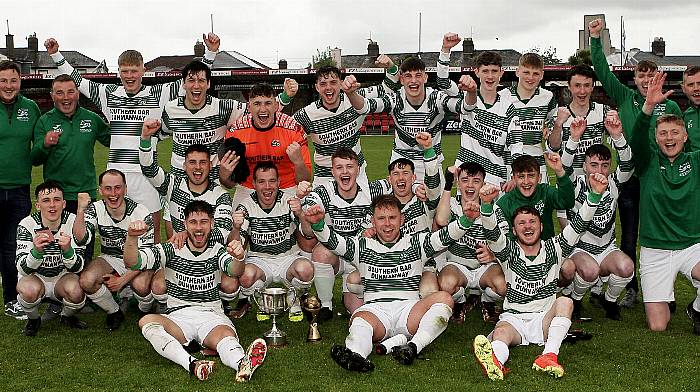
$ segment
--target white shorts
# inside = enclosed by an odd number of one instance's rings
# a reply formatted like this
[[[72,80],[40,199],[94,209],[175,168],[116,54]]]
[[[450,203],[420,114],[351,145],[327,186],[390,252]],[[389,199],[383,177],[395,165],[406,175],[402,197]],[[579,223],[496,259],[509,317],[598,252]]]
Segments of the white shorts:
[[[693,268],[700,262],[700,244],[695,244],[687,248],[680,250],[663,250],[644,247],[640,247],[640,279],[644,302],[667,302],[674,301],[674,285],[676,277],[679,272],[686,276],[691,282],[696,289],[700,288],[700,283],[692,279],[691,273]]]
[[[597,255],[595,255],[587,251],[580,248],[575,248],[572,252],[570,258],[579,253],[583,253],[588,255],[594,259],[600,267],[603,260],[614,251],[620,251],[620,250],[613,241],[604,251]]]
[[[543,329],[543,322],[546,312],[522,314],[521,315],[505,312],[500,315],[498,324],[505,322],[509,324],[517,331],[521,338],[521,345],[525,346],[530,344],[543,345],[545,344]]]
[[[472,270],[463,265],[456,262],[448,261],[439,269],[442,270],[445,266],[450,265],[455,267],[463,274],[467,281],[465,288],[469,289],[478,290],[482,290],[479,283],[483,274],[493,265],[497,265],[494,262],[486,264],[482,264],[477,268]]]
[[[46,277],[39,274],[32,274],[28,276],[34,276],[38,278],[43,283],[45,291],[43,298],[49,298],[55,301],[62,301],[55,295],[55,288],[56,284],[61,278],[67,274],[77,275],[73,273],[70,273],[66,271],[62,271],[59,275],[52,277]]]
[[[237,206],[239,205],[244,198],[252,194],[254,190],[241,185],[237,184],[235,190],[232,201],[233,210],[235,211]],[[283,189],[278,190],[284,192],[292,196],[296,196],[296,186],[292,187]]]
[[[411,310],[419,300],[402,300],[404,301],[384,302],[365,304],[356,309],[353,316],[359,312],[365,311],[371,313],[377,317],[384,326],[386,333],[382,340],[401,334],[408,337],[412,337],[408,330],[407,325],[408,318]]]
[[[142,173],[128,172],[124,173],[127,184],[127,196],[138,203],[145,205],[149,212],[153,213],[162,210],[162,204],[160,196],[157,191],[144,175]]]
[[[215,309],[202,306],[190,306],[162,315],[175,323],[182,331],[187,342],[194,340],[201,344],[213,329],[219,326],[224,325],[230,327],[235,332],[235,328],[229,318],[221,312]]]
[[[115,272],[121,276],[123,276],[129,271],[124,264],[123,259],[108,255],[103,254],[98,257],[103,259],[113,268]]]
[[[266,287],[274,283],[281,283],[286,286],[290,286],[291,282],[287,280],[286,276],[289,269],[296,260],[301,258],[302,259],[309,260],[304,257],[297,254],[293,255],[272,257],[262,257],[250,256],[246,258],[245,263],[248,264],[254,265],[261,269],[265,275],[265,285]]]

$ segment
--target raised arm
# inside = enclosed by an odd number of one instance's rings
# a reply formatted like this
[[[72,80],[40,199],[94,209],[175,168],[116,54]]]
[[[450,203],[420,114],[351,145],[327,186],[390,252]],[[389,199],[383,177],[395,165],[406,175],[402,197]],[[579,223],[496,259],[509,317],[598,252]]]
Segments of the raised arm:
[[[553,151],[559,151],[561,147],[563,134],[563,125],[571,116],[571,112],[568,107],[564,106],[562,107],[558,107],[553,123],[552,130],[548,137],[547,141],[549,148]]]
[[[553,206],[553,208],[563,210],[573,208],[575,204],[574,186],[570,178],[566,174],[562,164],[561,159],[557,153],[548,152],[544,154],[547,165],[552,169],[557,177],[557,188],[547,186],[546,202]]]
[[[606,56],[603,52],[600,35],[604,27],[604,23],[600,18],[589,22],[589,30],[591,38],[591,46],[590,44],[591,58],[595,73],[608,95],[619,105],[633,92],[630,89],[619,81],[615,75],[611,71],[607,62]]]
[[[463,237],[472,225],[474,221],[480,215],[477,203],[472,203],[466,206],[466,210],[465,214],[454,220],[446,226],[435,232],[419,234],[424,237],[422,243],[424,261],[426,261],[442,251]]]
[[[624,183],[632,177],[634,170],[634,164],[632,155],[632,151],[624,136],[622,125],[618,115],[616,111],[612,110],[607,112],[604,122],[604,124],[609,134],[613,145],[617,152],[617,165],[615,173],[613,177],[617,183]]]
[[[459,177],[459,168],[452,166],[445,171],[445,183],[437,206],[435,212],[434,223],[439,227],[445,227],[450,222],[451,214],[451,199],[452,201],[451,193],[455,177]]]
[[[95,207],[91,204],[91,200],[88,193],[81,192],[77,194],[77,200],[76,217],[72,229],[72,233],[76,241],[80,245],[84,245],[90,242],[94,235],[96,224],[97,224],[96,219]]]
[[[345,237],[336,233],[332,228],[325,224],[325,211],[321,205],[315,205],[306,209],[305,213],[305,219],[310,222],[315,236],[325,247],[333,253],[357,266],[359,262],[359,237]]]
[[[160,120],[151,119],[147,119],[142,126],[142,131],[140,141],[139,156],[139,160],[141,171],[147,179],[156,189],[160,195],[166,197],[168,193],[168,189],[172,186],[172,180],[169,173],[167,173],[160,167],[155,159],[155,152],[151,143],[152,137],[160,128]]]
[[[561,163],[566,174],[573,180],[573,164],[575,155],[579,145],[580,140],[587,126],[585,117],[577,117],[572,120],[570,128],[570,136],[566,143],[561,155]]]
[[[588,181],[591,188],[587,195],[587,200],[582,205],[571,220],[569,224],[563,229],[561,233],[552,239],[560,244],[562,251],[560,262],[562,262],[564,257],[568,257],[571,253],[579,241],[580,237],[586,232],[590,222],[595,214],[597,207],[607,187],[608,181],[608,177],[600,173],[590,174]]]
[[[641,111],[637,117],[633,131],[630,138],[630,146],[635,158],[635,167],[638,173],[644,172],[648,166],[649,159],[651,159],[653,148],[650,143],[649,138],[649,129],[652,115],[656,105],[666,100],[674,91],[670,90],[664,93],[662,89],[666,78],[666,74],[662,72],[657,72],[648,85],[647,95]]]
[[[393,107],[394,94],[386,94],[377,98],[366,98],[361,96],[356,90],[361,86],[353,75],[347,75],[341,84],[341,90],[345,92],[349,99],[351,104],[356,111],[361,114],[385,112],[389,112]]]

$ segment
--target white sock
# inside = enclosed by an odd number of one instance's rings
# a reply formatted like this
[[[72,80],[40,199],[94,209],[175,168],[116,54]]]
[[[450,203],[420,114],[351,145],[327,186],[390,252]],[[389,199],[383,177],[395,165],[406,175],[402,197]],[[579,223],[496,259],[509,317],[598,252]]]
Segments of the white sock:
[[[245,352],[238,339],[232,336],[229,336],[222,338],[216,346],[216,349],[223,364],[236,370],[238,370],[240,360],[245,356]]]
[[[119,310],[119,306],[114,299],[112,295],[109,291],[104,284],[101,284],[99,289],[93,294],[87,294],[87,297],[91,299],[96,305],[103,309],[106,313],[111,314],[116,312]]]
[[[618,276],[614,274],[610,274],[608,278],[608,284],[607,289],[605,293],[605,300],[616,303],[617,299],[624,290],[626,286],[633,278],[633,276],[626,278]]]
[[[459,287],[459,288],[452,296],[453,299],[455,303],[464,303],[466,300],[464,287]]]
[[[364,358],[367,358],[372,351],[373,345],[372,346],[373,329],[370,323],[360,317],[355,317],[352,322],[349,329],[349,335],[346,337],[345,344],[348,349],[359,354]]]
[[[167,293],[161,294],[152,293],[153,298],[160,304],[166,305],[168,297]]]
[[[503,342],[498,340],[494,340],[491,344],[492,344],[492,350],[499,362],[503,365],[505,364],[509,357],[509,349],[508,345]]]
[[[39,306],[41,303],[41,298],[37,299],[35,302],[31,302],[25,301],[18,293],[17,298],[18,302],[29,319],[36,319],[40,317],[38,311]]]
[[[157,353],[166,358],[180,365],[189,372],[189,363],[197,359],[187,353],[180,342],[171,335],[166,332],[162,325],[151,322],[143,326],[142,331],[143,336],[149,341]]]
[[[331,309],[333,308],[332,300],[333,298],[333,289],[335,282],[335,274],[332,265],[328,264],[320,263],[314,261],[314,282],[317,294],[322,306]]]
[[[146,296],[142,296],[135,292],[134,292],[133,296],[137,299],[138,305],[139,310],[145,313],[149,311],[151,309],[154,302],[154,298],[152,294],[152,293],[149,292]]]
[[[261,280],[256,280],[249,288],[241,287],[240,289],[241,293],[248,297],[252,296],[255,291],[257,290],[265,287],[265,283]]]
[[[313,283],[313,278],[309,281],[302,281],[299,279],[295,277],[293,277],[291,283],[292,287],[293,287],[299,291],[306,291],[310,288],[312,283]]]
[[[603,287],[603,283],[602,279],[599,278],[592,287],[591,289],[591,293],[598,294],[599,296],[602,292]]]
[[[693,309],[697,311],[700,311],[700,281],[692,279],[691,282],[696,288],[696,297],[693,303]]]
[[[595,284],[595,281],[589,282],[582,278],[577,272],[575,275],[573,282],[573,289],[570,295],[572,299],[581,300],[589,288]]]
[[[85,297],[83,297],[83,300],[78,303],[74,303],[70,302],[64,298],[62,301],[63,305],[61,313],[62,316],[68,317],[72,316],[84,306],[86,301]]]
[[[566,337],[568,331],[572,321],[566,317],[556,316],[551,321],[548,333],[548,337],[544,347],[543,354],[552,352],[551,353],[558,355],[561,344]]]
[[[408,340],[408,339],[405,335],[401,334],[398,334],[385,340],[380,343],[384,348],[387,353],[390,353],[393,347],[399,346],[407,344]]]
[[[219,292],[221,300],[226,301],[232,301],[236,299],[236,298],[239,294],[241,290],[240,285],[237,290],[235,292],[231,293],[226,293],[220,290]]]
[[[448,321],[452,313],[452,309],[447,305],[443,303],[435,303],[427,311],[420,320],[418,328],[415,334],[411,340],[417,347],[417,352],[420,353],[424,347],[429,344],[447,328]]]
[[[482,302],[497,302],[504,299],[489,287],[487,287],[482,291],[481,298]]]

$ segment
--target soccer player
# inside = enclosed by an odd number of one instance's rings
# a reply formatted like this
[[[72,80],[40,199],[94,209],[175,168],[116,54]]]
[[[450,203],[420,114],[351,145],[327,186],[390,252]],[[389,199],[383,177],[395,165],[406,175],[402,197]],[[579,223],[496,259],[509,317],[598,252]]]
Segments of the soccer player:
[[[494,253],[487,247],[485,234],[481,222],[481,218],[477,218],[464,236],[447,248],[445,261],[438,263],[438,281],[440,289],[451,294],[455,302],[452,319],[459,323],[464,323],[467,308],[465,294],[465,290],[475,290],[481,292],[482,312],[485,321],[495,323],[500,315],[494,303],[502,299],[506,291],[506,284],[502,269],[496,262]],[[438,227],[444,227],[451,221],[466,213],[471,203],[477,203],[479,199],[479,191],[485,183],[486,171],[478,162],[466,162],[457,167],[454,174],[449,170],[445,174],[446,182],[435,215],[435,222]],[[455,197],[451,197],[452,185],[456,177],[458,193]]]
[[[303,181],[311,181],[312,175],[311,161],[306,136],[302,126],[291,117],[278,111],[278,106],[272,87],[264,83],[259,83],[251,88],[248,107],[250,114],[244,116],[234,123],[226,134],[226,138],[236,137],[246,146],[245,156],[251,173],[258,162],[265,161],[275,161],[279,175],[279,186],[282,191],[294,194],[297,184]],[[232,170],[229,162],[222,162],[220,173],[221,184],[229,188],[236,187],[233,201],[235,206],[253,192],[253,183],[251,178],[246,179],[242,184],[235,184],[231,179]],[[237,159],[229,153],[229,158],[224,157],[225,161]]]
[[[478,93],[475,98],[465,98],[465,104],[474,99],[473,105],[467,105],[465,114],[461,116],[460,132],[461,136],[460,146],[454,166],[458,167],[465,162],[479,163],[487,171],[484,181],[492,184],[505,185],[510,179],[510,168],[512,164],[512,149],[515,141],[514,137],[521,132],[516,111],[512,103],[498,94],[498,87],[503,73],[501,56],[497,52],[483,51],[475,59],[476,75],[480,82]],[[443,39],[443,44],[437,66],[438,70],[438,86],[447,91],[452,84],[448,77],[450,50],[461,40],[456,34],[447,33]],[[470,76],[464,75],[460,81],[465,87],[476,86]]]
[[[387,194],[391,191],[386,181],[376,180],[368,183],[359,180],[360,170],[359,156],[351,148],[341,147],[333,153],[331,170],[334,180],[330,183],[323,181],[302,199],[304,208],[315,205],[323,206],[326,224],[333,228],[339,235],[354,236],[370,226],[369,218],[371,201],[378,196]],[[322,306],[319,315],[319,321],[327,321],[333,317],[333,288],[336,274],[342,274],[343,290],[343,303],[350,312],[362,305],[362,284],[348,282],[349,276],[355,269],[350,262],[341,258],[319,243],[313,248],[312,255],[314,270],[316,292]],[[309,187],[309,183],[301,183],[296,196],[303,196],[303,190]],[[315,237],[308,226],[301,234]],[[302,229],[305,222],[301,216]]]
[[[354,109],[345,93],[341,92],[341,72],[336,66],[325,66],[317,69],[315,88],[319,95],[319,99],[296,112],[293,117],[302,126],[314,145],[314,186],[320,185],[320,181],[332,182],[333,178],[331,171],[333,153],[340,147],[352,148],[358,157],[360,166],[359,181],[367,182],[365,157],[362,151],[360,141],[360,129],[366,116],[358,113]],[[386,81],[379,86],[375,86],[359,89],[358,92],[362,97],[375,98],[383,95],[391,83]],[[395,73],[399,70],[387,55],[380,55],[375,63],[387,69],[387,80],[391,75],[391,70]]]
[[[597,19],[589,23],[589,30],[591,38],[591,58],[596,75],[606,92],[617,105],[620,118],[628,140],[631,140],[630,132],[634,127],[637,117],[641,111],[641,107],[644,103],[648,88],[648,84],[657,71],[657,66],[654,62],[644,60],[636,63],[634,73],[634,82],[636,89],[630,88],[617,79],[610,69],[602,49],[600,34],[604,26],[602,19]],[[640,184],[638,176],[634,176],[620,188],[619,204],[621,233],[620,249],[636,263],[637,242],[640,218]],[[655,118],[659,115],[665,113],[673,113],[682,117],[680,109],[676,103],[667,99],[659,103],[654,109],[648,132],[649,141],[653,144],[655,140]],[[637,302],[639,289],[637,280],[633,279],[628,285],[626,294],[620,304],[624,307],[631,307]]]
[[[137,203],[125,196],[127,192],[125,175],[117,169],[108,169],[99,176],[100,201],[90,202],[91,198],[87,193],[78,193],[77,214],[72,233],[80,245],[92,242],[99,233],[101,246],[101,255],[88,263],[80,276],[80,283],[82,288],[93,302],[107,313],[106,323],[108,330],[117,330],[125,317],[111,294],[119,292],[129,284],[138,302],[139,310],[143,313],[148,313],[154,303],[150,289],[153,271],[130,271],[125,268],[123,260],[123,250],[129,224],[134,221],[145,221],[151,229],[139,239],[142,246],[153,244],[154,235],[150,213],[146,207]]]
[[[244,353],[232,321],[223,313],[218,288],[222,274],[234,277],[240,276],[244,268],[244,250],[239,242],[233,241],[226,246],[211,240],[214,222],[214,208],[204,200],[194,200],[187,204],[184,214],[187,238],[184,246],[179,248],[170,243],[138,247],[138,237],[150,229],[144,222],[137,221],[130,223],[124,250],[124,265],[133,270],[165,268],[168,291],[168,308],[172,310],[166,314],[149,314],[139,319],[139,327],[143,335],[160,355],[180,365],[200,380],[206,380],[213,369],[214,361],[198,360],[190,355],[183,346],[193,342],[209,349],[216,349],[223,364],[236,370],[236,381],[247,381],[255,370],[265,359],[267,347],[263,339],[255,339]]]
[[[670,320],[670,310],[667,302],[674,301],[674,284],[677,274],[681,273],[689,279],[697,292],[696,298],[685,308],[693,323],[693,333],[700,336],[700,217],[694,208],[700,201],[700,177],[697,172],[700,165],[700,152],[684,152],[688,136],[683,119],[675,114],[660,115],[656,120],[656,147],[649,142],[647,133],[655,108],[667,99],[673,91],[661,92],[666,78],[665,73],[657,73],[648,83],[645,101],[632,133],[630,143],[635,159],[635,170],[638,174],[641,186],[640,202],[644,207],[640,212],[640,278],[648,327],[654,331],[665,331]]]
[[[543,151],[542,143],[544,135],[544,129],[550,127],[558,106],[553,93],[539,85],[544,75],[544,63],[541,57],[535,53],[526,53],[521,56],[516,71],[519,83],[509,88],[500,90],[498,94],[507,102],[512,103],[515,108],[521,132],[514,132],[511,154],[513,159],[522,154],[531,155],[537,159],[541,176],[539,181],[547,183],[547,173]]]
[[[34,127],[41,113],[36,103],[20,94],[21,77],[19,64],[4,59],[0,64],[0,152],[0,223],[0,274],[2,278],[2,291],[5,314],[16,319],[27,319],[16,299],[17,295],[16,287],[18,278],[15,257],[17,247],[16,240],[18,223],[31,212],[30,186],[31,182],[31,164],[30,153]]]
[[[616,235],[615,224],[619,186],[631,177],[634,169],[631,150],[624,137],[621,123],[615,111],[609,111],[604,123],[619,157],[615,172],[610,174],[611,155],[610,150],[604,144],[595,144],[587,148],[583,165],[584,174],[575,177],[574,193],[576,198],[574,208],[567,210],[567,219],[571,220],[585,202],[587,193],[590,189],[588,176],[597,172],[608,177],[608,189],[602,196],[595,214],[587,230],[583,235],[572,253],[571,259],[577,267],[573,283],[573,289],[570,295],[574,303],[573,320],[581,319],[581,300],[588,288],[595,284],[599,277],[606,278],[608,284],[605,296],[599,299],[607,318],[621,320],[620,311],[617,299],[634,275],[634,266],[632,260],[615,246]],[[575,162],[575,152],[580,150],[580,143],[589,128],[587,122],[578,116],[570,125],[570,134],[562,155],[562,163],[566,171],[570,171]]]
[[[690,66],[684,71],[683,76],[682,90],[687,95],[689,106],[683,114],[689,139],[691,152],[700,150],[700,66]]]
[[[148,86],[142,85],[142,78],[145,71],[142,54],[134,50],[126,50],[118,57],[119,73],[122,85],[97,83],[83,78],[65,59],[59,51],[59,43],[53,38],[48,38],[44,44],[48,53],[56,64],[60,72],[71,76],[77,85],[80,92],[91,100],[102,112],[107,119],[111,129],[110,149],[107,168],[114,168],[123,172],[126,177],[131,199],[146,206],[153,215],[154,232],[156,233],[155,241],[160,243],[160,218],[161,204],[157,192],[142,174],[139,164],[139,138],[144,120],[160,118],[165,104],[182,94],[182,79],[163,84]],[[210,67],[213,63],[220,44],[219,36],[210,32],[204,39],[206,50],[202,61]]]
[[[339,235],[325,223],[323,209],[319,205],[308,207],[304,216],[311,224],[317,238],[331,251],[351,261],[357,268],[364,284],[364,304],[353,313],[345,346],[333,345],[331,355],[335,362],[347,370],[366,372],[373,370],[374,366],[368,357],[372,350],[374,342],[380,342],[403,334],[409,342],[392,348],[392,356],[403,365],[410,365],[421,351],[446,329],[453,305],[451,296],[445,292],[440,291],[419,300],[418,288],[424,265],[430,258],[464,235],[478,213],[478,207],[474,203],[469,213],[437,232],[432,233],[424,232],[403,236],[400,229],[404,219],[401,213],[401,204],[394,195],[376,197],[372,203],[372,222],[376,232],[376,238],[368,238],[363,236],[345,237]]]
[[[564,376],[564,369],[558,362],[559,350],[570,326],[573,307],[571,299],[557,296],[557,280],[562,263],[575,246],[592,219],[607,184],[607,176],[597,173],[589,176],[590,190],[587,195],[587,199],[571,222],[557,237],[545,241],[541,237],[543,227],[539,212],[533,207],[526,205],[517,209],[514,216],[513,232],[515,240],[511,239],[497,227],[497,221],[493,211],[493,201],[498,195],[498,188],[490,184],[481,187],[481,221],[486,231],[489,246],[496,256],[503,269],[508,284],[504,304],[504,311],[489,338],[479,334],[474,340],[473,345],[475,356],[489,379],[494,380],[503,379],[506,370],[504,364],[508,359],[510,346],[534,344],[544,345],[543,353],[534,360],[533,369],[548,373],[557,378]]]
[[[426,71],[424,62],[418,58],[413,57],[402,61],[400,68],[400,79],[402,86],[399,91],[394,94],[386,94],[377,98],[363,98],[357,91],[359,84],[354,76],[350,75],[345,78],[341,87],[348,97],[353,107],[361,114],[390,112],[394,119],[396,128],[394,143],[390,163],[401,157],[409,159],[414,163],[416,176],[418,181],[423,181],[425,171],[423,159],[423,151],[416,141],[415,137],[418,132],[429,132],[433,139],[434,148],[440,163],[444,160],[441,147],[441,125],[446,112],[458,113],[462,112],[462,98],[449,97],[446,93],[425,86],[428,77]]]
[[[28,319],[22,333],[27,336],[35,336],[41,324],[41,318],[37,312],[43,298],[49,298],[63,303],[61,321],[72,328],[85,329],[87,325],[74,315],[85,304],[85,295],[79,284],[78,272],[83,268],[84,262],[82,254],[83,250],[73,239],[72,232],[75,215],[65,210],[65,203],[60,183],[50,180],[37,186],[35,190],[37,211],[22,220],[19,224],[17,231],[16,267],[20,277],[17,286],[17,299]]]
[[[311,285],[314,277],[314,267],[310,260],[300,255],[296,239],[296,231],[299,224],[298,217],[302,212],[299,200],[279,190],[279,176],[277,168],[272,161],[262,161],[257,163],[252,173],[255,191],[241,201],[233,215],[233,229],[230,237],[250,247],[245,262],[245,269],[240,279],[243,294],[249,297],[254,291],[268,286],[274,283],[281,283],[289,289],[305,293]],[[299,302],[295,301],[289,310],[289,320],[294,322],[303,321],[303,316]],[[259,312],[257,320],[265,320],[265,316]],[[299,298],[290,292],[289,296]]]

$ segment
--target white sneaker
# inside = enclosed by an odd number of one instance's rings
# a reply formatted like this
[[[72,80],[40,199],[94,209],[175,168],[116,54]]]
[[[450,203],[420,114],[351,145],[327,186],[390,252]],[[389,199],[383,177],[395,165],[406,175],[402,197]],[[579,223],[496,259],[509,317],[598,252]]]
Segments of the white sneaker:
[[[262,339],[258,338],[251,343],[246,351],[246,355],[241,360],[239,364],[239,368],[236,374],[236,382],[247,382],[252,376],[253,372],[265,361],[267,350],[266,342]]]
[[[5,315],[12,317],[18,320],[26,320],[28,318],[23,309],[16,299],[5,304],[5,308],[4,309]]]

